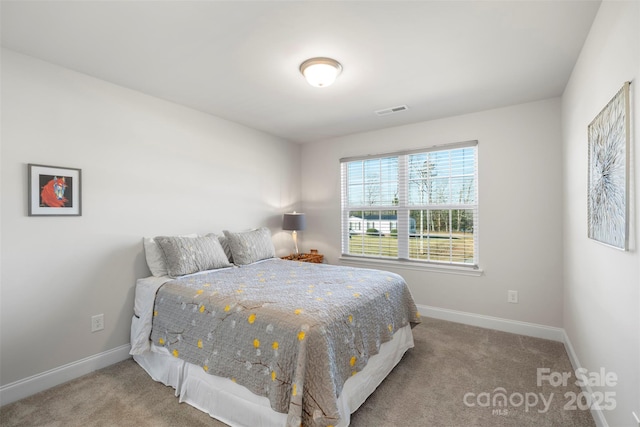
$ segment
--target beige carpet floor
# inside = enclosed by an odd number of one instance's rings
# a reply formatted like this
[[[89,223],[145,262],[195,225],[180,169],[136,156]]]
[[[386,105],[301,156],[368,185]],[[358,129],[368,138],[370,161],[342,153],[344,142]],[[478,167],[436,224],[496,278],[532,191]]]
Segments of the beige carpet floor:
[[[386,426],[488,426],[596,426],[588,410],[568,409],[565,393],[580,393],[579,388],[570,380],[566,386],[553,387],[545,381],[539,386],[537,382],[537,368],[549,368],[550,372],[573,372],[563,345],[557,342],[533,338],[433,319],[425,318],[423,323],[414,328],[415,345],[374,393],[352,416],[351,425],[355,427]],[[127,360],[0,408],[0,426],[58,426],[62,427],[85,426],[162,426],[221,427],[225,425],[190,406],[178,403],[172,389],[155,382],[132,360]],[[507,396],[507,406],[493,405],[493,400],[502,392]]]

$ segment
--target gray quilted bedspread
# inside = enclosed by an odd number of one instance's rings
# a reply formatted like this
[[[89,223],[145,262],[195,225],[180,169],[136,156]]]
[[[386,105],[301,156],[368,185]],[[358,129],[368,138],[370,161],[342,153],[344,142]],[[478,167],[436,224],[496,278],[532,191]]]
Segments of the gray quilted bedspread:
[[[160,288],[156,298],[151,339],[157,345],[166,347],[174,356],[199,366],[209,373],[228,378],[257,394],[268,398],[274,411],[288,414],[288,425],[331,426],[338,422],[339,417],[336,399],[340,394],[345,381],[363,369],[370,357],[378,353],[381,344],[391,339],[396,330],[410,323],[420,323],[417,309],[406,283],[400,276],[389,272],[273,259],[241,267],[184,277],[167,283]]]

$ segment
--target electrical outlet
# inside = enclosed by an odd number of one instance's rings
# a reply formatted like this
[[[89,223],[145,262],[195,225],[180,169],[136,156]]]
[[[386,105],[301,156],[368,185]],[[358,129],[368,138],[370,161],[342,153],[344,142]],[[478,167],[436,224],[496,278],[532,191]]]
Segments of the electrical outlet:
[[[507,301],[510,303],[518,303],[518,291],[512,290],[508,290],[508,296]]]
[[[99,314],[91,317],[91,332],[94,332],[99,331],[104,329],[104,314]]]

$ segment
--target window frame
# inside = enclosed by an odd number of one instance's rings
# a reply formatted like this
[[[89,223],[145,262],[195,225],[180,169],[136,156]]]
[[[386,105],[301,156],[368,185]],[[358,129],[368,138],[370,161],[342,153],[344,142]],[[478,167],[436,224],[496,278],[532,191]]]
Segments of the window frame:
[[[363,156],[340,158],[341,202],[341,261],[348,263],[397,266],[412,269],[454,272],[469,272],[473,275],[480,274],[479,261],[479,229],[478,140],[474,140],[450,144],[437,145],[426,148]],[[462,148],[473,148],[473,171],[467,175],[472,176],[474,202],[454,203],[450,199],[445,203],[432,203],[412,204],[409,200],[409,183],[411,174],[408,165],[410,155],[438,152],[448,152]],[[473,262],[464,262],[454,261],[452,221],[448,223],[449,243],[449,261],[410,258],[411,221],[410,212],[418,209],[427,211],[446,210],[451,214],[456,210],[472,210]],[[362,205],[349,205],[349,164],[353,162],[381,159],[397,158],[397,178],[398,188],[397,195],[394,199],[395,204],[385,204],[367,205],[364,200]],[[396,257],[378,254],[350,253],[350,224],[354,221],[349,217],[352,211],[367,211],[383,213],[387,211],[396,211],[398,248]],[[447,179],[455,177],[450,167]],[[366,223],[363,215],[363,224]],[[424,232],[420,238],[424,238]]]

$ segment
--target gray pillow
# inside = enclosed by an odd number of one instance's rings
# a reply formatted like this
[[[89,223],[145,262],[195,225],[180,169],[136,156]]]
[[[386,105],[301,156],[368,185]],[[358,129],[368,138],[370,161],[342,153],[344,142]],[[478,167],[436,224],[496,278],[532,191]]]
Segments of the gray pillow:
[[[147,263],[152,275],[158,277],[167,275],[167,271],[165,259],[163,252],[156,240],[158,239],[145,237],[143,241]],[[196,234],[180,235],[180,237],[186,237],[193,238],[199,236]]]
[[[230,232],[224,229],[224,233],[227,238],[232,255],[234,264],[239,265],[247,265],[257,261],[275,257],[275,250],[269,229],[265,227],[262,227],[257,229],[243,232]]]
[[[218,235],[218,239],[230,263],[233,263],[233,259],[231,251],[229,244],[229,241],[225,235],[224,234],[222,235]]]
[[[212,234],[193,238],[187,238],[178,236],[170,237],[163,236],[155,238],[163,252],[169,277],[176,277],[194,273],[201,271],[210,270],[231,266],[227,257],[216,235]]]

